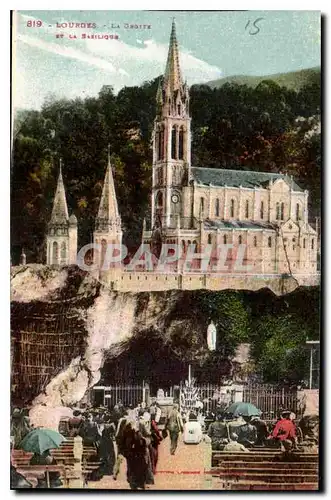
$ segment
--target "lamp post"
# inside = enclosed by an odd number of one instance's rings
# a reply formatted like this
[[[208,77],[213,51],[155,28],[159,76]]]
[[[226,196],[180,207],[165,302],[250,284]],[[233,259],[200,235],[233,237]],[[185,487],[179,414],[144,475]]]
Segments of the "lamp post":
[[[320,341],[308,341],[307,339],[306,343],[310,348],[310,360],[309,379],[309,389],[312,389],[313,375],[313,353],[314,347],[312,346],[319,345],[320,343]]]

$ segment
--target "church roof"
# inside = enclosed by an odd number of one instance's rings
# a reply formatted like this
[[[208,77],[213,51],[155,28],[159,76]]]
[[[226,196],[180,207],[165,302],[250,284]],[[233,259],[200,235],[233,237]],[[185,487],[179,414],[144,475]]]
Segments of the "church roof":
[[[60,160],[60,170],[57,185],[56,191],[54,199],[50,223],[53,224],[63,224],[67,223],[69,217],[68,215],[68,211],[63,180],[62,173],[62,166]]]
[[[275,230],[276,226],[268,222],[249,221],[227,220],[217,220],[206,219],[204,222],[204,227],[206,230],[229,229],[246,229],[267,230]]]
[[[279,179],[284,179],[289,184],[292,182],[293,189],[297,191],[305,191],[300,187],[288,176],[283,174],[277,173],[261,172],[241,170],[220,169],[212,168],[192,167],[191,172],[193,180],[198,184],[205,185],[211,184],[217,186],[241,187],[254,189],[256,187],[266,188],[271,180],[273,182]]]
[[[164,89],[168,88],[172,92],[179,89],[182,85],[182,80],[179,61],[179,53],[177,40],[176,33],[176,29],[175,22],[173,19],[169,48],[168,55],[164,77],[163,81],[164,83]]]
[[[106,221],[114,221],[119,219],[119,213],[117,201],[111,163],[110,165],[110,160],[108,157],[108,163],[104,183],[98,213],[97,218]]]

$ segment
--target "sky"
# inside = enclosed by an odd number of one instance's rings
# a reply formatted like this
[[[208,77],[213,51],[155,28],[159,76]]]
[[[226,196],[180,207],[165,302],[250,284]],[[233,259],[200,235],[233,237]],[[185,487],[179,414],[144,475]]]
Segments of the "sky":
[[[172,21],[175,16],[182,72],[189,85],[206,82],[231,75],[267,75],[320,66],[320,11],[217,11],[213,12],[193,11],[68,11],[15,11],[13,22],[13,108],[40,109],[46,97],[52,95],[58,98],[68,98],[96,96],[103,85],[112,85],[116,93],[125,86],[135,86],[164,73]],[[96,27],[60,27],[56,25],[69,22],[80,23],[95,23]],[[82,35],[117,35],[119,39],[82,39]],[[63,38],[56,37],[63,33]]]

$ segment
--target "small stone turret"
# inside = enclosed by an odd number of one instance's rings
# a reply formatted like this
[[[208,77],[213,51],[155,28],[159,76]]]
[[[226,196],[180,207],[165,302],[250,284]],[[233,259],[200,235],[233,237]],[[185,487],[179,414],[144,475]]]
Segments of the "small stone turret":
[[[96,252],[95,262],[99,268],[107,272],[109,267],[116,267],[120,272],[121,264],[121,259],[119,258],[116,266],[104,264],[106,253],[109,245],[113,244],[118,245],[122,245],[122,236],[121,219],[119,213],[112,170],[112,166],[110,160],[110,147],[108,144],[108,163],[98,212],[95,223],[95,229],[93,235],[94,244],[102,246],[100,250]]]
[[[62,160],[60,160],[60,168],[56,191],[53,204],[51,219],[48,225],[48,230],[46,238],[47,242],[47,265],[67,265],[76,263],[77,247],[77,218],[73,213],[69,219],[69,217],[62,172]]]

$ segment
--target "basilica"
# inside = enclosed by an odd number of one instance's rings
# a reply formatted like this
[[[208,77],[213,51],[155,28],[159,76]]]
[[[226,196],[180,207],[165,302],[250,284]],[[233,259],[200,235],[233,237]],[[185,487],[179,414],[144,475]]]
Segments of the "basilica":
[[[232,248],[228,255],[228,272],[232,270],[231,263],[235,261],[239,246],[245,246],[244,261],[254,275],[309,275],[317,273],[317,233],[308,221],[308,192],[300,187],[292,177],[279,173],[199,167],[191,165],[191,126],[189,89],[181,74],[175,24],[173,21],[166,69],[156,94],[157,110],[154,124],[151,205],[151,212],[144,222],[142,233],[142,243],[149,244],[156,254],[164,243],[180,245],[184,256],[188,247],[193,244],[197,254],[202,254],[207,244],[216,249],[224,244]],[[47,236],[47,264],[74,264],[77,251],[77,220],[73,214],[69,219],[61,171]],[[105,246],[109,243],[122,243],[121,221],[117,203],[111,164],[108,162],[100,205],[96,219],[93,241]]]

